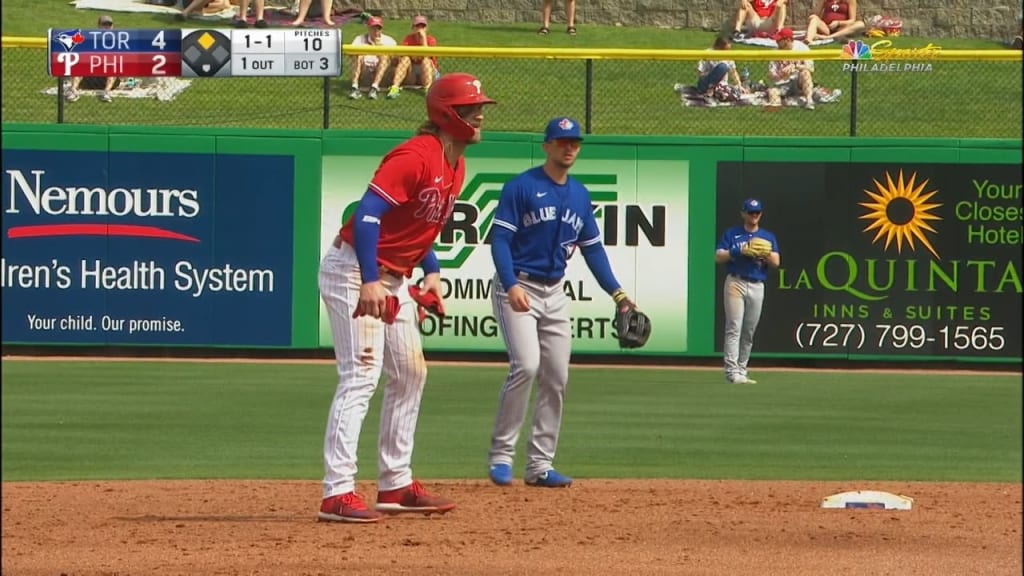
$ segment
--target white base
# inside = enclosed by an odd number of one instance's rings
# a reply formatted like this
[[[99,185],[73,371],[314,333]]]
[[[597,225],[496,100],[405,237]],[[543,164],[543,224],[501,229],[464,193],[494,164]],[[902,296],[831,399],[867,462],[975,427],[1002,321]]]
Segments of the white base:
[[[832,509],[857,509],[861,508],[872,509],[899,510],[908,510],[912,509],[913,498],[897,495],[888,492],[864,490],[866,491],[853,491],[835,494],[822,499],[821,508]]]

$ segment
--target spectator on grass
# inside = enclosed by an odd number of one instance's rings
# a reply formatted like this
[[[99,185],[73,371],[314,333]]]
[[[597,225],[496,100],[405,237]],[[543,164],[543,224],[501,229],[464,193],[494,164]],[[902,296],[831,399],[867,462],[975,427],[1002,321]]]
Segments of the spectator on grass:
[[[787,5],[787,0],[741,0],[734,23],[733,40],[741,39],[748,35],[770,35],[783,28],[785,24]]]
[[[321,0],[322,19],[327,26],[334,27],[337,25],[332,19],[333,13],[333,0]],[[304,22],[313,0],[300,0],[298,11],[295,20],[290,23],[291,26],[301,26]]]
[[[118,76],[110,76],[108,77],[70,77],[70,85],[64,95],[66,102],[75,102],[80,98],[78,90],[102,90],[99,99],[102,102],[108,103],[112,101],[111,91],[119,84],[120,80]],[[103,15],[99,17],[97,24],[99,28],[108,30],[113,29],[114,25],[112,17],[108,15]]]
[[[550,33],[550,21],[554,0],[543,0],[542,13],[542,25],[538,32],[539,35],[546,35]],[[576,36],[577,32],[575,24],[576,0],[565,0],[566,8],[566,15],[567,33],[571,36]]]
[[[176,20],[184,21],[188,19],[193,12],[200,11],[205,15],[212,14],[217,14],[232,7],[230,0],[193,0],[185,6],[181,13],[176,15]]]
[[[247,22],[249,0],[239,0],[238,5],[238,13],[233,22],[233,26],[237,28],[248,28],[248,20]],[[267,28],[268,24],[264,18],[264,8],[265,0],[254,0],[254,15],[256,28]]]
[[[379,93],[380,85],[385,79],[385,75],[390,67],[391,60],[390,56],[374,55],[361,55],[354,58],[351,71],[352,91],[349,96],[350,99],[358,99],[362,97],[360,86],[370,83],[368,95],[369,99],[376,99]],[[383,19],[377,15],[367,19],[367,32],[356,37],[351,44],[355,46],[397,46],[395,39],[382,33],[384,25]]]
[[[730,78],[741,91],[746,91],[739,76],[734,62],[730,60],[717,60],[706,59],[699,61],[697,67],[698,76],[697,87],[698,92],[709,96],[717,85],[728,86]],[[712,51],[731,50],[731,41],[722,35],[715,38],[712,48],[707,49]]]
[[[811,110],[815,107],[813,97],[813,79],[814,65],[813,60],[786,61],[773,61],[769,63],[769,76],[774,85],[769,91],[769,100],[772,105],[781,105],[781,99],[790,96],[797,96],[801,105],[807,109]],[[805,43],[793,39],[793,31],[789,28],[783,28],[772,37],[777,43],[779,50],[792,51],[811,51]]]
[[[410,79],[412,83],[423,87],[425,92],[429,90],[432,83],[440,74],[436,57],[420,57],[400,56],[395,69],[393,82],[386,98],[393,99],[399,96],[402,84],[411,70],[412,74]],[[413,18],[412,25],[412,31],[402,39],[401,46],[437,46],[436,38],[428,33],[428,22],[426,17],[421,15]]]
[[[808,19],[808,25],[804,42],[809,44],[819,37],[830,39],[848,37],[865,30],[866,26],[864,22],[857,19],[857,0],[821,0],[818,11],[810,15]]]

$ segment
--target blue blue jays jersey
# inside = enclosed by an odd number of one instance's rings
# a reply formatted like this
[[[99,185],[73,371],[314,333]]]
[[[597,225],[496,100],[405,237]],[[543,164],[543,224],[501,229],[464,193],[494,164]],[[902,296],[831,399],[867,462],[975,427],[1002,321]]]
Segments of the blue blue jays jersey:
[[[748,242],[755,237],[763,238],[771,243],[773,252],[779,252],[779,247],[774,234],[761,228],[752,233],[747,231],[742,225],[729,228],[719,240],[716,250],[724,250],[729,251],[734,245],[739,246]],[[762,259],[755,259],[741,254],[728,262],[726,266],[727,273],[750,280],[763,281],[767,281],[766,262]]]
[[[600,231],[593,213],[589,191],[570,175],[565,185],[557,185],[539,166],[524,172],[504,185],[492,224],[512,231],[511,254],[516,274],[525,273],[532,277],[554,280],[564,277],[568,259],[577,247],[600,243]]]

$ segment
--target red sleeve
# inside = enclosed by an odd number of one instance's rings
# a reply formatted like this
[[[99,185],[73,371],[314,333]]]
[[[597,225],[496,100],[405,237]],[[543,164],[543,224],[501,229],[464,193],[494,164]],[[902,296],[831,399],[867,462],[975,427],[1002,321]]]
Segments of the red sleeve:
[[[425,166],[421,155],[409,149],[399,148],[389,153],[382,161],[368,186],[393,206],[398,206],[409,201],[409,196],[414,193],[420,181],[424,178]]]
[[[437,46],[437,42],[435,37],[431,36],[428,35],[427,42],[428,46]]]
[[[416,45],[412,43],[412,34],[408,34],[402,39],[401,44],[404,46],[411,46]]]

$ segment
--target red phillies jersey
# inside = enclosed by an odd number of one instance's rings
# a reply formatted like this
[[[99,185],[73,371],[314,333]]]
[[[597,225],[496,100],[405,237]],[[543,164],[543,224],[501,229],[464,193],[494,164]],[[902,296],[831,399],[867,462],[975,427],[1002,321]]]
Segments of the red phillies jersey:
[[[433,135],[418,135],[391,150],[383,159],[369,185],[370,190],[374,191],[392,206],[381,218],[378,248],[378,262],[390,271],[409,277],[432,247],[451,214],[465,178],[465,167],[462,157],[453,169],[445,158],[440,140]],[[354,245],[354,214],[342,227],[341,236],[349,245]]]
[[[823,16],[823,21],[828,25],[834,21],[842,21],[848,19],[849,11],[848,0],[833,0],[825,4]]]
[[[775,9],[777,0],[753,0],[752,5],[759,17],[763,19],[768,18],[772,15]]]

